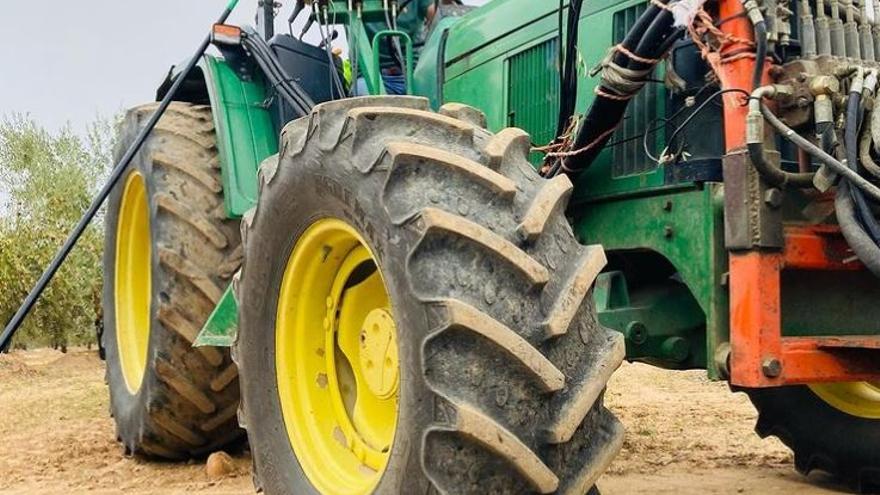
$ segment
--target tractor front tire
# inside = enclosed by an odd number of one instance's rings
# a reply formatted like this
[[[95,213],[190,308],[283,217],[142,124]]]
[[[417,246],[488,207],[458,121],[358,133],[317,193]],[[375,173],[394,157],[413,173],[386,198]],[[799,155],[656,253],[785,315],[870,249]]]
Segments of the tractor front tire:
[[[862,493],[877,493],[880,489],[880,415],[879,392],[875,392],[874,402],[870,406],[872,414],[857,415],[858,411],[845,411],[826,401],[809,386],[790,386],[775,388],[745,390],[759,413],[756,430],[760,437],[776,436],[793,451],[796,470],[806,475],[816,469],[830,474],[849,487]]]
[[[181,103],[172,103],[110,196],[105,222],[104,301],[105,329],[101,337],[106,354],[106,379],[110,392],[111,413],[116,423],[117,434],[127,453],[170,459],[184,459],[202,455],[242,437],[235,415],[238,404],[237,370],[226,349],[210,347],[192,348],[193,340],[240,265],[241,251],[238,222],[226,219],[211,108]],[[158,105],[148,104],[129,111],[122,123],[118,156],[125,151]]]
[[[364,97],[322,104],[309,116],[289,124],[282,134],[280,159],[261,166],[259,203],[241,222],[245,256],[240,278],[234,285],[240,308],[240,331],[233,355],[240,367],[242,396],[240,422],[247,430],[255,466],[255,483],[268,494],[560,493],[587,494],[622,446],[623,427],[602,404],[606,382],[625,356],[622,336],[599,325],[591,298],[592,283],[606,261],[602,247],[579,245],[563,212],[572,187],[568,178],[541,179],[529,163],[530,137],[515,128],[494,135],[481,127],[474,111],[455,104],[430,113],[425,99],[406,97]],[[363,380],[397,407],[374,406],[379,413],[357,418]],[[382,335],[388,375],[369,375],[376,345],[372,335]],[[346,320],[347,308],[372,299],[378,300],[361,327]],[[360,359],[351,359],[354,352],[343,331],[346,326],[360,332]],[[332,274],[345,270],[350,276],[331,283]],[[338,385],[338,396],[319,400]],[[370,438],[392,439],[393,443],[371,443]],[[384,428],[393,434],[373,435]]]

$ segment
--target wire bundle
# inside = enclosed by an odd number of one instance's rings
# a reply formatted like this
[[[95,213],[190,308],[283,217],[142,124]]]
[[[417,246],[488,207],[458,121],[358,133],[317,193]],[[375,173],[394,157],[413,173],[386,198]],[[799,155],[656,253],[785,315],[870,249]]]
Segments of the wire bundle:
[[[278,59],[266,41],[254,30],[249,28],[243,33],[242,44],[252,54],[255,61],[267,78],[272,88],[300,115],[307,115],[315,105],[313,101],[301,86],[292,79],[280,65]]]
[[[610,138],[624,117],[629,101],[649,79],[654,67],[665,55],[679,37],[682,31],[673,27],[673,17],[667,6],[668,0],[657,0],[651,2],[626,35],[623,41],[611,50],[601,65],[601,80],[595,91],[597,95],[581,123],[571,147],[573,151],[552,153],[547,156],[557,159],[544,175],[553,176],[561,172],[576,175],[592,163]]]

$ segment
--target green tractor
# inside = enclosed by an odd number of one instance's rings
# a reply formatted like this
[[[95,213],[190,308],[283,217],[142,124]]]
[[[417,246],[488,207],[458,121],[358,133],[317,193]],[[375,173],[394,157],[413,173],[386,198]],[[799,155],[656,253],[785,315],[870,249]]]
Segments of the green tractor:
[[[172,70],[157,94],[164,114],[113,189],[106,219],[104,335],[112,410],[120,441],[130,453],[173,460],[203,455],[248,436],[257,488],[273,494],[464,493],[590,493],[623,444],[624,426],[602,405],[606,382],[624,358],[671,369],[699,369],[749,395],[759,412],[757,433],[777,436],[792,449],[798,471],[827,470],[857,491],[880,487],[880,305],[880,225],[876,217],[879,194],[880,112],[873,111],[880,56],[880,4],[863,0],[559,0],[493,0],[477,8],[433,0],[315,0],[293,2],[289,21],[321,32],[321,43],[312,45],[293,33],[273,33],[279,3],[260,1],[255,29],[216,24],[210,40],[223,56],[204,55],[193,70]],[[139,136],[157,104],[131,109],[123,123],[120,153]],[[330,50],[337,29],[344,30],[349,61]]]

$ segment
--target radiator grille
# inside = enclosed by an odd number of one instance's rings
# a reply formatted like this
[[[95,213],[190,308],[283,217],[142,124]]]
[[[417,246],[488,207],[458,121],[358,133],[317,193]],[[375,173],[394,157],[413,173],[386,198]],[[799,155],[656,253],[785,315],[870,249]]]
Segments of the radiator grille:
[[[630,102],[623,121],[611,140],[612,147],[612,176],[617,177],[638,174],[656,169],[657,165],[644,152],[642,134],[648,129],[657,127],[663,123],[657,120],[662,108],[665,91],[660,84],[648,83]],[[613,43],[620,43],[648,4],[639,4],[616,12],[613,17]],[[660,146],[663,136],[663,130],[661,129],[649,136],[648,147],[654,157],[661,152]]]
[[[553,38],[514,55],[508,59],[508,125],[521,128],[530,133],[533,143],[540,146],[548,143],[555,138],[556,126],[560,95],[560,85],[558,65],[558,38]],[[540,158],[540,154],[533,154],[532,161],[537,162]]]

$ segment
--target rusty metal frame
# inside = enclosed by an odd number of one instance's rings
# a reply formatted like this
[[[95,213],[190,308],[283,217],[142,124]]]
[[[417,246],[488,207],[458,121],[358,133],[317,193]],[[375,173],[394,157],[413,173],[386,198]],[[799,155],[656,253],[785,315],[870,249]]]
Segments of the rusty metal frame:
[[[880,379],[880,363],[876,358],[880,343],[880,336],[782,337],[780,274],[785,269],[822,270],[861,270],[865,267],[853,258],[837,228],[829,225],[816,226],[788,226],[785,230],[785,250],[776,252],[754,250],[730,254],[731,352],[730,361],[731,383],[745,387],[761,387],[824,382],[874,380]]]
[[[877,357],[880,346],[880,336],[783,337],[781,311],[781,272],[786,269],[843,271],[865,269],[854,259],[837,227],[833,225],[795,226],[784,226],[783,249],[754,248],[731,251],[729,256],[730,322],[730,348],[729,367],[731,384],[744,387],[768,387],[797,384],[843,381],[880,380],[880,361]],[[751,26],[739,0],[720,0],[718,18],[729,20],[719,26],[733,42],[726,44],[719,54],[709,54],[710,62],[721,68],[720,80],[723,88],[739,88],[749,91],[755,60],[746,53],[751,50],[747,41],[753,39]],[[726,149],[728,154],[740,152],[745,146],[745,109],[735,95],[730,95],[724,103]],[[765,71],[764,80],[770,82],[769,74]]]

